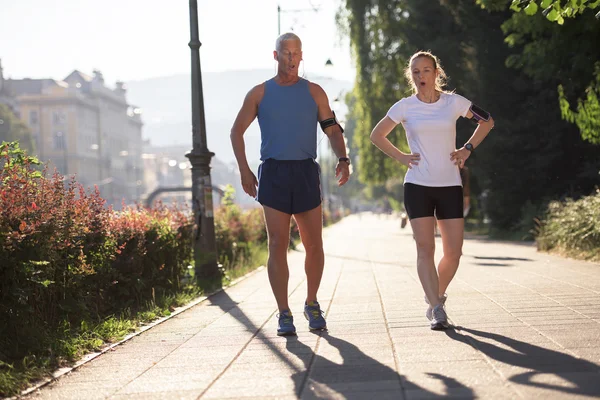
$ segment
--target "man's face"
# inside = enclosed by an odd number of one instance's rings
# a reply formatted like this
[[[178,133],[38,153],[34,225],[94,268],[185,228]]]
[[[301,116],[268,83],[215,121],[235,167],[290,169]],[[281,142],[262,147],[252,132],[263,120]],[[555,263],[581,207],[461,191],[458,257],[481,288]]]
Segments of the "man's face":
[[[286,40],[281,43],[279,51],[275,51],[274,54],[275,59],[279,62],[279,70],[284,72],[288,74],[293,74],[297,75],[300,62],[302,59],[302,55],[301,42],[297,40]]]

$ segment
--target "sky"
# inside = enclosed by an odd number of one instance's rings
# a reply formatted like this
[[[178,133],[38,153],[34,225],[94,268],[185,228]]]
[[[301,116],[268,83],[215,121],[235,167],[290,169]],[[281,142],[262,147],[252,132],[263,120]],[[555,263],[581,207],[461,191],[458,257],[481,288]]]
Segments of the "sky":
[[[5,78],[45,78],[62,79],[75,69],[91,75],[94,68],[102,71],[107,84],[113,87],[116,80],[129,81],[190,72],[190,51],[189,2],[185,0],[65,0],[58,1],[38,0],[0,0],[0,56]],[[304,70],[308,73],[335,75],[339,79],[354,80],[355,72],[348,40],[339,33],[335,23],[335,15],[341,0],[198,0],[201,71],[220,71],[263,68],[276,70],[272,54],[278,29],[277,4],[281,6],[281,32],[293,31],[303,39]],[[326,59],[331,59],[333,67],[325,68]]]

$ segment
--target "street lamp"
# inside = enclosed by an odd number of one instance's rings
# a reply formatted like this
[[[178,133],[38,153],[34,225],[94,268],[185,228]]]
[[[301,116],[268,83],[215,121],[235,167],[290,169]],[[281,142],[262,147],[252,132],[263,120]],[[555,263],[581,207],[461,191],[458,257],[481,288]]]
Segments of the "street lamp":
[[[192,204],[194,215],[194,253],[196,280],[203,289],[211,289],[221,285],[220,273],[217,262],[213,207],[212,198],[212,187],[210,173],[210,161],[214,154],[208,150],[206,142],[206,130],[201,72],[199,50],[201,44],[199,40],[198,23],[197,0],[189,0],[190,16],[190,39],[189,46],[191,50],[192,130],[193,142],[193,148],[186,156],[190,159],[192,176]]]

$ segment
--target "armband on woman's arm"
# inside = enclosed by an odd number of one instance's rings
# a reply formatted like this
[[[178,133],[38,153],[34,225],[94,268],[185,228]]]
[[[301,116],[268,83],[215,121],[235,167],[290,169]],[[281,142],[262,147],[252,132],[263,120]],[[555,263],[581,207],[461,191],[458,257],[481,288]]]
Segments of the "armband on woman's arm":
[[[337,120],[334,111],[332,111],[333,115],[333,117],[324,120],[319,122],[320,125],[322,130],[325,131],[326,128],[337,125],[340,129],[343,134],[345,132]]]
[[[472,114],[473,115],[472,119],[476,120],[477,122],[482,121],[489,121],[490,117],[491,117],[490,113],[486,111],[478,106],[474,104],[472,104],[469,110]]]

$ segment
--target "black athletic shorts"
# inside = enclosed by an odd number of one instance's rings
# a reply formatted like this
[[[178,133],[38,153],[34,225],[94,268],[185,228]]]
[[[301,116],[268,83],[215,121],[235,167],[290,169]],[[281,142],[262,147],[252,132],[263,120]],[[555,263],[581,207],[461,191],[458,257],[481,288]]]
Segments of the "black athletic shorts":
[[[298,214],[318,207],[321,203],[320,169],[318,164],[313,158],[301,160],[284,160],[268,159],[262,162],[258,170],[258,188],[257,201],[263,205],[288,214]]]
[[[423,186],[410,183],[404,183],[404,202],[406,211],[410,219],[435,216],[438,220],[447,219],[463,218],[463,188],[460,186],[436,187]]]

